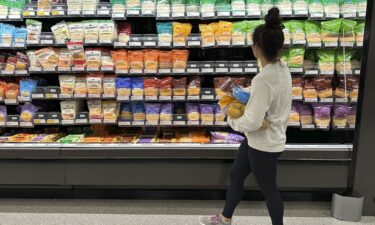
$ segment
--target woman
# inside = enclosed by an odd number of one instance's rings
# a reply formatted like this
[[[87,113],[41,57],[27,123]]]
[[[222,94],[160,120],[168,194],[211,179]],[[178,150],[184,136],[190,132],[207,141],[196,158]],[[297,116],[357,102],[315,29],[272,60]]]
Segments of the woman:
[[[277,161],[285,148],[287,126],[292,102],[292,88],[291,75],[286,64],[279,59],[279,54],[284,42],[283,27],[278,8],[271,8],[265,18],[265,24],[261,25],[255,29],[253,36],[253,52],[255,56],[261,63],[263,68],[259,74],[252,80],[251,95],[250,99],[246,106],[245,111],[243,116],[237,119],[228,118],[228,123],[234,130],[245,133],[246,138],[239,148],[231,173],[231,180],[224,209],[222,214],[208,217],[201,217],[199,220],[201,225],[226,225],[231,224],[231,219],[234,211],[241,199],[243,191],[245,178],[252,172],[266,200],[267,206],[273,225],[283,225],[283,215],[284,211],[283,202],[278,191],[276,183],[277,165]],[[267,126],[262,126],[266,114]]]

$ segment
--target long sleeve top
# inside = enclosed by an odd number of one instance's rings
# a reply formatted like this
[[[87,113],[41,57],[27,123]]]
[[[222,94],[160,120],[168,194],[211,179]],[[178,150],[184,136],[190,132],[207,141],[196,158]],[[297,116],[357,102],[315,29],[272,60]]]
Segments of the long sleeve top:
[[[247,138],[249,146],[260,151],[271,152],[280,152],[285,149],[286,137],[286,133],[289,117],[291,111],[292,97],[292,86],[291,75],[286,63],[280,61],[272,64],[265,66],[260,73],[256,75],[252,81],[251,92],[251,96],[245,108],[244,114],[239,118],[235,119],[228,117],[228,124],[236,131],[244,133]],[[269,123],[268,127],[262,129],[262,123],[265,118]]]

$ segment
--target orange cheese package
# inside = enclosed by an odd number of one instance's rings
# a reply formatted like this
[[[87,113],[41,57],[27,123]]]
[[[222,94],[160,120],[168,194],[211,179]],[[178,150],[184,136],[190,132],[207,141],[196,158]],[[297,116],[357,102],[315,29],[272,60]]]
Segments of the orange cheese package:
[[[170,51],[159,51],[159,68],[162,69],[171,69],[173,67],[172,60],[172,52]]]
[[[129,51],[128,53],[130,64],[130,69],[144,69],[144,52],[140,50],[138,51]]]
[[[160,96],[172,96],[172,77],[165,77],[167,78],[160,79],[158,85]]]
[[[19,88],[18,84],[14,83],[7,83],[6,85],[5,94],[5,98],[8,99],[17,99],[17,98],[19,94]]]
[[[159,92],[158,87],[158,78],[154,77],[146,77],[143,79],[144,87],[145,96],[157,96]]]
[[[102,83],[103,77],[103,75],[99,74],[97,75],[88,75],[86,79],[87,79],[87,91],[89,95],[99,95],[103,93]]]
[[[6,84],[7,86],[6,82],[2,81],[0,81],[0,99],[4,99],[5,96]]]
[[[172,54],[173,66],[174,69],[185,69],[187,67],[187,63],[189,55],[189,51],[187,50],[172,50]]]
[[[123,50],[119,50],[117,51],[111,51],[112,59],[112,60],[114,63],[116,70],[128,70],[129,68],[128,54],[127,51]]]
[[[158,69],[159,65],[158,59],[159,57],[159,51],[155,50],[146,50],[144,53],[144,65],[145,69]]]

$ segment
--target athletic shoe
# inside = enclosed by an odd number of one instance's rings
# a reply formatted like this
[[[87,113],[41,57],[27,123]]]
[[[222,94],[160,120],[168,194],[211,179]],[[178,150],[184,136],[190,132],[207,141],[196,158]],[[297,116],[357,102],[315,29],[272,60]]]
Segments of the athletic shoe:
[[[231,222],[229,222],[225,223],[222,219],[220,215],[215,215],[213,216],[203,216],[199,218],[199,221],[201,225],[231,225]]]

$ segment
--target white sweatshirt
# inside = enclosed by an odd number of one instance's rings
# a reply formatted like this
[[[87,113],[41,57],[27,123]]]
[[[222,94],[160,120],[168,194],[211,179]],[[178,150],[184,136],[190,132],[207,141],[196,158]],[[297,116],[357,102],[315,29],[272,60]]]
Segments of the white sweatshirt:
[[[245,108],[244,115],[237,119],[228,118],[228,123],[233,129],[246,135],[249,146],[255,149],[266,152],[280,152],[285,149],[286,137],[286,133],[289,117],[291,111],[292,97],[292,87],[291,74],[285,62],[277,62],[266,66],[265,66],[258,75],[256,75],[252,81],[251,92],[251,96]],[[261,128],[263,119],[265,118],[267,114],[266,118],[270,124],[267,128]]]

